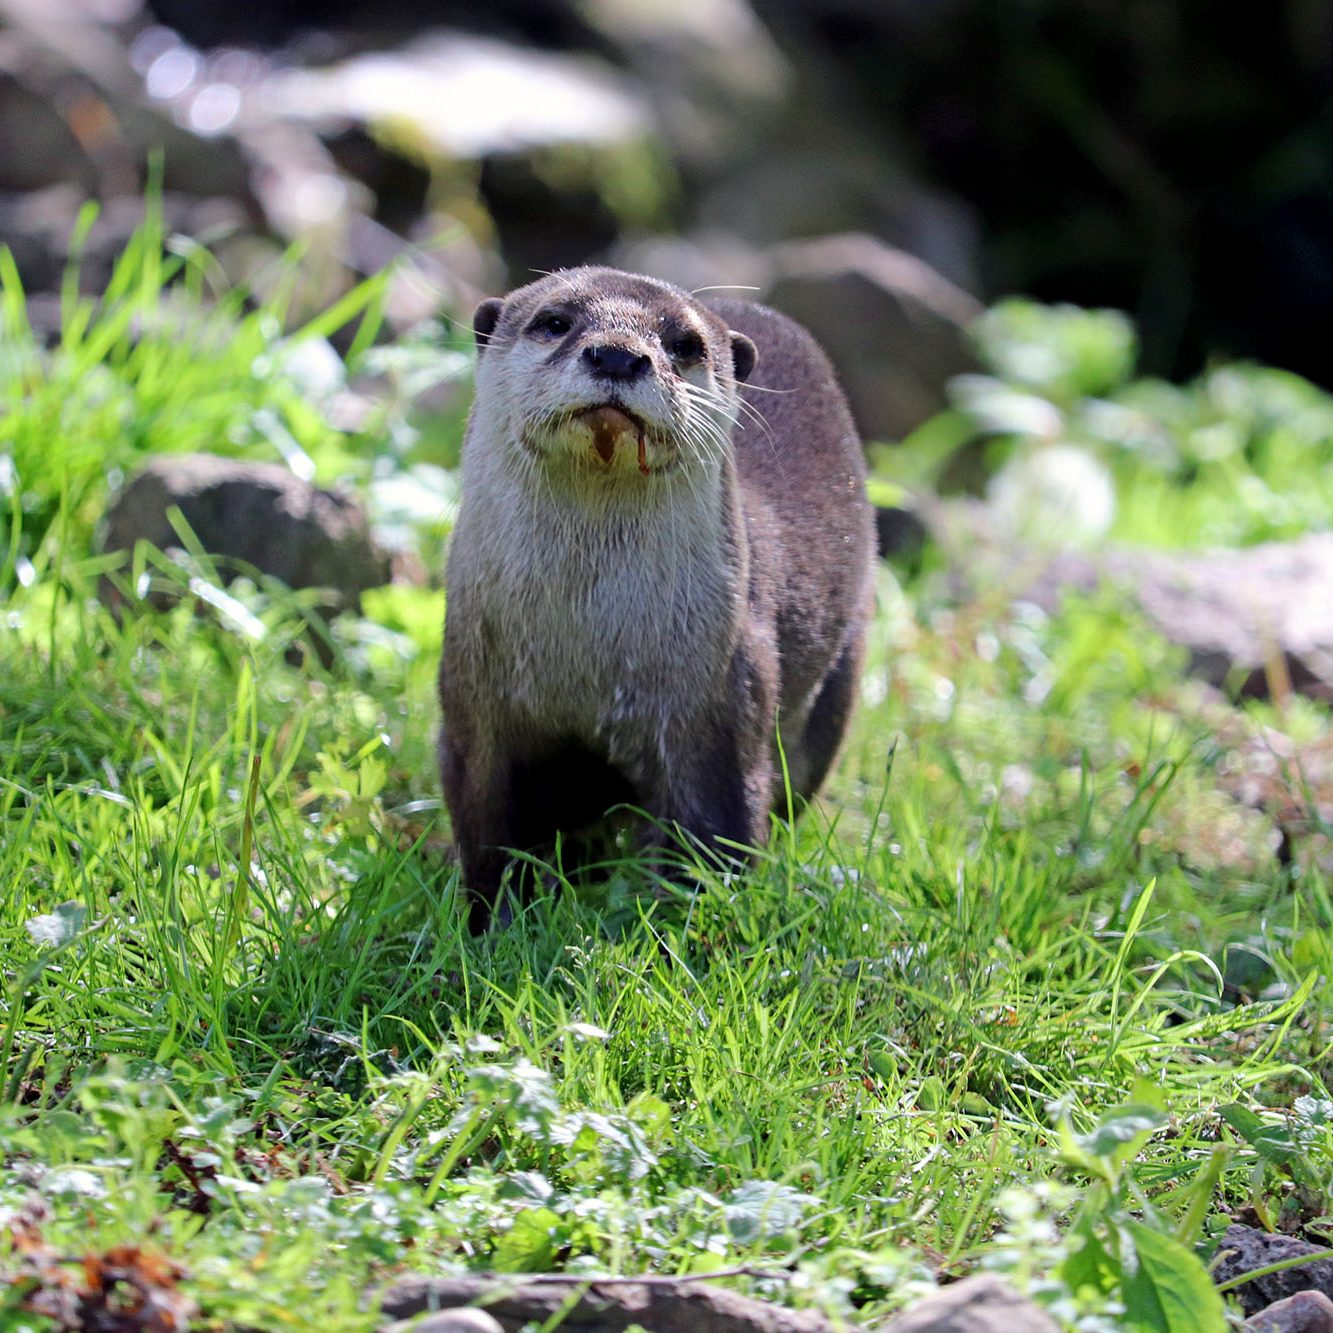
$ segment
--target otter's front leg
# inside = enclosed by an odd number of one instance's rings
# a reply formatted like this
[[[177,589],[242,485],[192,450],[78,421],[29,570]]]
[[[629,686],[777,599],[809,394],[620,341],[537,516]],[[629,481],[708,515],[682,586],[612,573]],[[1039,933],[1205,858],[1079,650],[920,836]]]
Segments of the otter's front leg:
[[[491,747],[476,743],[475,738],[446,731],[439,739],[442,783],[461,863],[462,882],[468,896],[470,929],[474,934],[485,930],[490,924],[511,857],[510,849],[518,844],[518,831],[511,787],[512,765]]]
[[[669,730],[646,805],[657,826],[645,835],[644,849],[665,846],[675,825],[719,865],[736,866],[748,860],[744,849],[761,847],[767,842],[773,786],[773,753],[769,721],[773,711],[774,683],[756,676],[743,657],[732,663],[726,693],[683,725]]]

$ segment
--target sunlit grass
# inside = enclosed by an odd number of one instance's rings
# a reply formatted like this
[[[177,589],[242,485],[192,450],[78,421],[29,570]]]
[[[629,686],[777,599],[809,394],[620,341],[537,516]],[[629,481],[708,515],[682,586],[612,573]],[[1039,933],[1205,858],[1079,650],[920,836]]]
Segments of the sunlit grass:
[[[253,370],[255,355],[282,339],[235,305],[211,304],[176,271],[177,332],[239,329],[214,367],[187,366],[143,318],[168,275],[142,244],[117,281],[140,321],[76,306],[65,349],[28,349],[0,365],[0,440],[12,462],[0,642],[0,1218],[40,1194],[45,1238],[65,1256],[146,1242],[182,1262],[186,1289],[214,1326],[371,1328],[360,1292],[400,1270],[579,1268],[671,1273],[750,1263],[802,1280],[751,1284],[785,1299],[864,1309],[904,1302],[926,1276],[992,1263],[1086,1328],[1115,1327],[1119,1269],[1079,1297],[1070,1245],[1027,1223],[1040,1214],[1123,1244],[1143,1224],[1197,1267],[1228,1204],[1295,1221],[1327,1206],[1333,1135],[1299,1097],[1326,1098],[1330,889],[1316,862],[1280,862],[1267,817],[1252,811],[1219,843],[1217,708],[1184,680],[1181,656],[1113,602],[1073,603],[1054,619],[992,599],[961,606],[927,575],[903,588],[885,571],[862,706],[828,797],[741,878],[705,873],[695,897],[662,899],[640,866],[616,865],[606,884],[540,897],[504,933],[473,940],[463,926],[434,771],[434,672],[442,594],[420,589],[370,595],[365,620],[338,623],[330,666],[290,650],[304,632],[300,600],[274,588],[238,590],[265,629],[257,641],[192,603],[115,619],[99,605],[92,527],[111,467],[159,449],[197,447],[273,405],[323,473],[377,443],[336,433]],[[1234,1104],[1304,1130],[1292,1155],[1265,1153],[1219,1114]],[[1141,1109],[1113,1152],[1093,1131],[1128,1102]],[[1310,704],[1297,721],[1306,736],[1327,728],[1327,710]],[[18,1259],[0,1224],[0,1275]]]

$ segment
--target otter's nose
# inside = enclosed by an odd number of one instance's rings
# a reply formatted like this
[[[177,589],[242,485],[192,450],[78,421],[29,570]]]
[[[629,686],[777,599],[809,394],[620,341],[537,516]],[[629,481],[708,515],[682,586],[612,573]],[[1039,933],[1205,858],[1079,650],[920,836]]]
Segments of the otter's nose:
[[[626,347],[613,345],[591,345],[584,348],[582,356],[594,375],[604,378],[626,380],[632,380],[643,376],[649,369],[651,362],[648,356],[635,353]]]

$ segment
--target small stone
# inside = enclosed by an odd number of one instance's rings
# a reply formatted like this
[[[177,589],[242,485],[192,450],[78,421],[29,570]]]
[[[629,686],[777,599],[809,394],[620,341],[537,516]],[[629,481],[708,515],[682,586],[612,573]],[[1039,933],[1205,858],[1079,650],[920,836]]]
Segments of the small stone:
[[[1044,1311],[995,1275],[985,1274],[971,1277],[941,1289],[885,1325],[882,1333],[1058,1333],[1058,1326]]]
[[[471,1307],[459,1307],[437,1312],[416,1320],[400,1320],[385,1326],[380,1333],[503,1333],[502,1325],[484,1310]]]
[[[1246,1321],[1243,1327],[1247,1333],[1333,1333],[1333,1300],[1323,1293],[1316,1291],[1303,1291],[1269,1305]]]

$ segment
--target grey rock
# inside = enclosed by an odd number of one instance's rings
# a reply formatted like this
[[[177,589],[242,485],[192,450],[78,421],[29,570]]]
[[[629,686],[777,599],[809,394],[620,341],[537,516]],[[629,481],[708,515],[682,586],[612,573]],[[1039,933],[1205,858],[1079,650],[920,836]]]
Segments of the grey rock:
[[[1058,555],[1032,590],[1034,601],[1052,604],[1059,589],[1074,587],[1087,590],[1107,581],[1124,585],[1163,634],[1190,650],[1191,670],[1217,686],[1231,680],[1243,695],[1261,697],[1270,693],[1284,672],[1292,689],[1329,700],[1333,693],[1333,534],[1314,534],[1296,541],[1193,554],[1165,554],[1119,551],[1100,556]]]
[[[884,1333],[1058,1333],[1058,1326],[1044,1311],[995,1275],[985,1274],[964,1279],[933,1294],[884,1326]]]
[[[773,275],[773,263],[770,253],[731,232],[693,232],[682,236],[658,235],[621,240],[610,252],[611,262],[627,271],[646,273],[692,292],[708,291],[745,298],[757,297],[768,285]]]
[[[707,5],[627,4],[622,0],[585,0],[579,11],[621,58],[656,109],[664,138],[690,167],[703,169],[748,156],[773,122],[791,88],[793,72],[788,61],[746,0],[710,0]]]
[[[538,51],[487,38],[439,32],[391,53],[368,52],[328,67],[277,69],[267,79],[266,95],[273,107],[284,115],[319,125],[350,122],[372,126],[398,118],[432,151],[447,159],[474,160],[496,154],[519,153],[554,144],[616,145],[642,137],[656,125],[652,111],[636,87],[605,64]],[[478,87],[488,87],[488,97],[476,97]]]
[[[1333,533],[1315,533],[1294,541],[1200,552],[1162,552],[1110,547],[1094,551],[1044,551],[1001,533],[980,503],[937,502],[925,507],[927,520],[963,584],[975,588],[999,570],[1015,596],[1052,613],[1070,590],[1085,593],[1113,587],[1142,609],[1161,633],[1190,652],[1190,670],[1213,685],[1230,687],[1245,696],[1263,697],[1289,689],[1323,699],[1333,699]]]
[[[830,116],[816,88],[806,85],[786,106],[778,122],[752,121],[758,135],[751,153],[734,154],[698,200],[694,225],[707,230],[732,230],[760,244],[798,243],[813,238],[859,235],[915,256],[953,283],[970,291],[978,287],[980,239],[976,218],[968,204],[956,196],[936,190],[919,179],[898,150],[866,131],[854,116]]]
[[[1262,1310],[1247,1320],[1244,1326],[1246,1333],[1333,1333],[1333,1303],[1327,1295],[1316,1291],[1304,1291],[1276,1302]]]
[[[865,235],[846,234],[780,246],[773,252],[774,274],[763,299],[807,326],[833,358],[862,434],[871,439],[898,441],[947,405],[946,385],[953,376],[978,369],[965,329],[981,308],[975,299],[916,257]]]
[[[532,1276],[519,1275],[446,1279],[410,1278],[393,1283],[382,1295],[381,1310],[390,1317],[402,1320],[425,1311],[450,1310],[463,1305],[482,1305],[506,1333],[519,1333],[525,1324],[542,1324],[557,1318],[565,1333],[618,1333],[635,1325],[661,1333],[833,1333],[834,1325],[818,1312],[792,1309],[755,1300],[708,1283],[663,1279],[588,1279],[586,1283]],[[1007,1333],[1024,1333],[1023,1328],[1011,1328]]]
[[[1323,1248],[1289,1236],[1277,1235],[1237,1224],[1228,1227],[1222,1236],[1212,1273],[1215,1281],[1222,1283],[1277,1262],[1314,1255]],[[1237,1286],[1233,1292],[1247,1315],[1254,1316],[1272,1305],[1300,1292],[1317,1291],[1327,1295],[1333,1294],[1333,1260],[1319,1259],[1256,1278]]]
[[[204,453],[156,457],[129,481],[107,515],[101,545],[105,551],[132,550],[137,541],[146,541],[166,552],[182,545],[168,518],[168,509],[176,505],[206,553],[216,559],[223,575],[255,571],[279,579],[293,589],[320,588],[331,590],[326,611],[358,607],[361,591],[389,581],[389,561],[371,539],[363,511],[352,498],[305,483],[282,465],[237,461]]]

